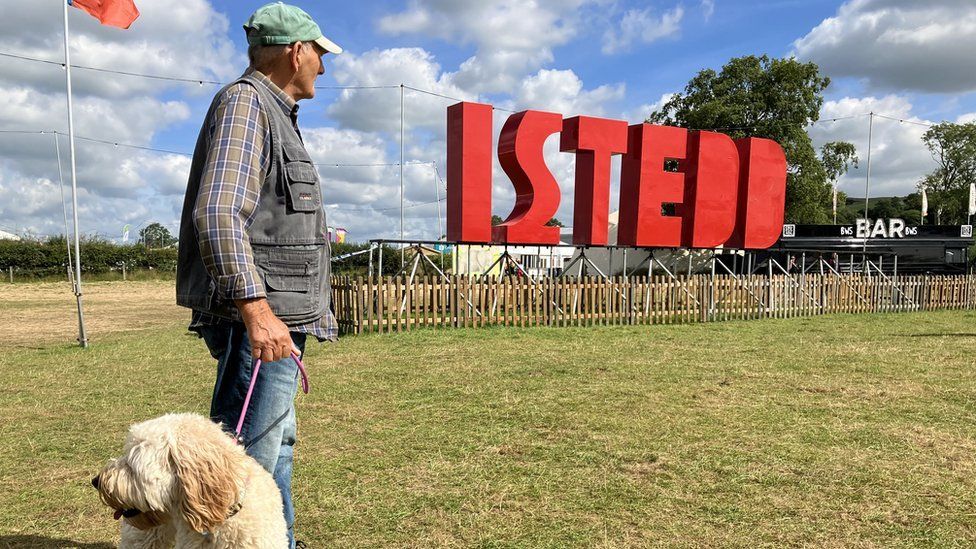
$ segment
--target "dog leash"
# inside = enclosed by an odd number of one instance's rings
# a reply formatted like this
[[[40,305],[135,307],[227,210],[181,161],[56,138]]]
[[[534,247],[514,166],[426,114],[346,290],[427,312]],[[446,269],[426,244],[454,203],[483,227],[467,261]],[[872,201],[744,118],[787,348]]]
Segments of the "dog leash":
[[[248,391],[247,391],[238,423],[236,428],[235,435],[239,441],[247,410],[249,406],[250,401],[262,363],[261,359],[257,359],[254,364]],[[301,376],[301,382],[303,393],[308,394],[310,386],[307,373],[303,363],[298,355],[293,351],[290,356],[298,366]]]

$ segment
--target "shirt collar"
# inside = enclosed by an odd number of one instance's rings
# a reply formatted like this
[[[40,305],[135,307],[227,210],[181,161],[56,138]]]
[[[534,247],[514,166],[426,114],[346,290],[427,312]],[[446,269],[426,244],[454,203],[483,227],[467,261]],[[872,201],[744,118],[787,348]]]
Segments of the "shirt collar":
[[[296,118],[299,107],[298,103],[289,95],[276,85],[273,81],[260,71],[249,67],[244,74],[247,75],[252,75],[260,82],[266,86],[278,103],[283,112],[290,117]]]

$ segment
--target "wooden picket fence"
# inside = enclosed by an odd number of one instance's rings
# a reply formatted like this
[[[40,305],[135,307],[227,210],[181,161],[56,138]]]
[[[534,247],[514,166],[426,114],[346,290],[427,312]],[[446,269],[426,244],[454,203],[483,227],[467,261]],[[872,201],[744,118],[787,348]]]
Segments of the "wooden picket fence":
[[[341,331],[347,334],[408,331],[420,327],[472,328],[486,326],[573,326],[663,324],[765,318],[783,318],[838,313],[897,312],[952,309],[973,309],[976,304],[976,276],[885,276],[816,274],[760,276],[715,276],[706,274],[690,276],[547,278],[534,281],[521,277],[418,276],[411,282],[405,277],[364,278],[333,277],[333,300]]]

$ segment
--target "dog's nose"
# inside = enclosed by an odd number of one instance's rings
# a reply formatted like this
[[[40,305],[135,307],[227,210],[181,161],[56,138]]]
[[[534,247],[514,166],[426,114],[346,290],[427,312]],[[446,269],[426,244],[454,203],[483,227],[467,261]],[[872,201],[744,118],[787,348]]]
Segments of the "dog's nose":
[[[96,476],[91,479],[91,483],[94,488],[98,489],[99,485],[99,478],[100,477]]]

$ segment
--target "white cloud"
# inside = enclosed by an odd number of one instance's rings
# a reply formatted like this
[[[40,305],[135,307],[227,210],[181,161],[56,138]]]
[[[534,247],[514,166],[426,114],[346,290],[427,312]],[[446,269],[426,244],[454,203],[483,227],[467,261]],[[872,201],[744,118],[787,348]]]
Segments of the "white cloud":
[[[656,102],[649,104],[642,104],[637,107],[626,112],[624,118],[632,123],[637,123],[642,122],[648,118],[652,113],[664,107],[677,93],[663,93]]]
[[[63,213],[61,201],[61,190],[57,179],[25,177],[10,169],[6,162],[0,160],[0,224],[15,232],[39,235],[55,235],[64,233]],[[121,227],[128,222],[134,226],[151,221],[161,222],[174,232],[178,218],[178,204],[163,200],[147,200],[139,197],[107,199],[102,195],[80,186],[78,199],[81,234],[114,238],[120,236]],[[71,195],[70,180],[65,173],[64,196],[70,225],[71,214],[70,207]]]
[[[189,109],[184,103],[176,101],[161,101],[147,96],[111,100],[90,96],[76,99],[74,112],[76,132],[79,136],[127,144],[148,145],[156,132],[173,123],[184,120],[189,116]],[[77,139],[78,184],[106,196],[133,196],[152,180],[135,179],[131,168],[132,158],[142,158],[146,155],[133,150]],[[33,88],[0,86],[0,128],[66,132],[67,111],[63,95],[40,92]],[[52,135],[0,135],[0,158],[5,158],[10,168],[27,177],[42,177],[53,179],[57,176],[56,152]],[[66,138],[61,139],[61,152],[67,169],[69,147]],[[159,184],[171,185],[172,175]]]
[[[714,0],[702,0],[700,4],[704,20],[707,22],[711,19],[712,15],[714,14],[715,6]]]
[[[391,34],[411,34],[437,37],[458,44],[474,44],[476,53],[463,62],[452,78],[457,85],[473,93],[488,93],[505,91],[515,86],[521,78],[553,60],[553,48],[567,43],[578,33],[581,6],[605,3],[605,0],[484,0],[477,2],[454,2],[442,0],[413,0],[407,11],[384,17],[379,22],[379,30]]]
[[[225,16],[215,11],[206,0],[188,0],[175,3],[147,2],[140,5],[141,17],[126,31],[100,25],[95,19],[78,10],[69,10],[72,65],[109,68],[113,70],[190,78],[228,80],[238,73],[244,60],[227,37],[229,24]],[[28,2],[14,10],[6,10],[0,24],[0,32],[4,37],[4,51],[61,62],[64,57],[61,6],[52,2]],[[136,94],[154,94],[169,86],[199,94],[196,86],[78,69],[72,72],[74,90],[79,96],[126,97]],[[55,65],[43,65],[15,59],[0,59],[0,79],[53,92],[62,92],[65,83],[63,70]]]
[[[648,44],[658,40],[678,35],[681,29],[680,25],[684,14],[684,9],[680,4],[656,17],[651,8],[628,10],[622,17],[618,28],[610,28],[604,33],[602,51],[606,54],[612,54],[626,51],[638,42]]]
[[[554,70],[544,69],[522,82],[515,93],[514,102],[520,108],[542,109],[561,113],[565,116],[574,116],[578,114],[593,116],[602,116],[613,103],[623,99],[626,89],[624,84],[604,85],[591,90],[585,90],[582,80],[571,70]]]
[[[861,167],[851,171],[839,181],[839,188],[852,196],[863,197],[866,177],[869,118],[866,113],[879,112],[907,122],[874,117],[871,153],[871,173],[870,196],[901,196],[915,191],[917,182],[936,167],[921,138],[927,127],[913,123],[931,123],[912,114],[912,105],[906,97],[891,95],[882,97],[846,98],[825,102],[821,112],[821,121],[808,129],[817,150],[825,143],[832,141],[849,141],[856,145]],[[830,122],[831,118],[854,117]]]
[[[188,157],[113,146],[117,143],[151,147],[157,135],[190,118],[190,101],[204,101],[213,88],[79,69],[72,71],[76,135],[110,141],[106,144],[77,139],[77,156],[80,226],[84,234],[98,233],[116,238],[123,223],[137,224],[152,219],[176,229],[189,163]],[[247,64],[227,35],[230,24],[205,0],[187,0],[174,4],[147,2],[139,6],[143,15],[126,31],[103,26],[81,10],[70,9],[72,63],[122,71],[207,79],[228,80]],[[60,233],[64,231],[58,188],[58,171],[53,136],[34,134],[0,134],[0,198],[0,222],[42,234]],[[64,69],[55,65],[6,58],[0,59],[0,128],[7,130],[67,130]],[[58,61],[63,60],[62,5],[49,2],[28,2],[0,18],[0,31],[4,36],[4,52]],[[65,183],[70,184],[67,138],[60,137]],[[176,148],[192,149],[192,142]]]
[[[976,5],[970,0],[933,0],[922,2],[903,0],[852,0],[841,6],[835,16],[825,20],[803,37],[794,42],[794,52],[799,58],[816,62],[824,73],[832,77],[864,78],[872,88],[946,93],[976,90],[976,58],[971,54],[976,48]]]
[[[452,83],[450,75],[443,73],[432,54],[421,48],[397,48],[381,50],[372,50],[360,55],[344,54],[335,60],[334,78],[342,85],[359,85],[366,86],[402,84],[447,96],[470,100],[477,98]],[[400,89],[364,89],[360,90],[343,90],[336,102],[329,107],[328,112],[342,127],[369,132],[383,131],[394,132],[399,130]],[[406,128],[442,128],[446,125],[445,118],[446,107],[454,101],[405,89],[404,114]]]

